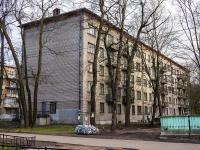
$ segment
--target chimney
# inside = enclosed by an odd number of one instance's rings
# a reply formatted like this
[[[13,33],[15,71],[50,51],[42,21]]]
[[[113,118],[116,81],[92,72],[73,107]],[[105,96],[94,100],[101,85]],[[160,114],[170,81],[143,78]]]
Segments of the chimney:
[[[59,8],[55,8],[53,11],[53,16],[61,15],[60,14],[60,9]]]

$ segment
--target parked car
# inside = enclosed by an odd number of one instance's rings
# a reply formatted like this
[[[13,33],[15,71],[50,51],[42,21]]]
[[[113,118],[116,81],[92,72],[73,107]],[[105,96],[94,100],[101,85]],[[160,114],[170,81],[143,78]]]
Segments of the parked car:
[[[17,121],[18,119],[17,115],[15,114],[1,114],[0,116],[0,120],[5,121]]]

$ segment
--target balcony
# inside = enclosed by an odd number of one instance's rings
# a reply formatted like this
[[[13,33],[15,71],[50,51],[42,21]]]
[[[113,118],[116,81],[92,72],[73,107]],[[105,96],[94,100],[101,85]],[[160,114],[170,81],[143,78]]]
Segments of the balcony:
[[[106,94],[106,102],[109,103],[113,102],[112,97],[112,95],[110,94]]]
[[[150,77],[151,81],[155,81],[156,79],[154,75],[150,75]]]
[[[126,73],[127,69],[127,64],[123,64],[121,68],[123,72],[124,70]]]
[[[163,94],[164,96],[169,94],[168,93],[168,92],[166,87],[161,87],[161,91],[160,91],[162,96]]]
[[[111,51],[115,51],[115,52],[119,50],[119,44],[117,43],[113,43],[113,41],[107,41],[106,44],[109,48]]]
[[[128,103],[127,102],[126,96],[122,96],[122,103],[124,104]],[[134,103],[134,97],[132,95],[130,98],[130,102],[133,103]]]
[[[180,108],[184,108],[184,104],[180,103],[178,103],[178,107]]]
[[[6,89],[17,89],[16,85],[6,85]]]
[[[178,99],[183,99],[185,95],[182,93],[178,93]]]
[[[123,51],[122,54],[122,56],[127,57],[128,57],[128,55],[126,51]]]
[[[4,96],[14,98],[18,98],[18,94],[10,93],[8,93]]]
[[[111,66],[114,68],[116,68],[117,64],[117,61],[116,60],[112,60],[111,62]],[[109,67],[109,64],[107,59],[106,62],[106,66]]]
[[[167,78],[165,77],[161,77],[161,83],[163,84],[167,84]]]
[[[105,78],[105,83],[108,84],[110,83],[110,78],[108,77]]]
[[[5,103],[3,107],[8,108],[19,108],[19,104],[17,103],[6,103],[6,105]]]
[[[130,88],[133,88],[134,86],[134,82],[132,81],[130,81]]]
[[[161,67],[160,70],[161,73],[163,73],[167,72],[167,68],[165,67]]]
[[[188,78],[187,75],[183,74],[178,74],[177,77],[178,80],[182,79],[180,80],[184,81],[187,81]]]
[[[187,86],[185,85],[183,85],[182,88],[184,91],[187,90]]]
[[[183,83],[178,83],[177,85],[177,89],[182,89],[183,87]]]
[[[169,103],[167,102],[163,102],[162,105],[163,108],[169,107]]]

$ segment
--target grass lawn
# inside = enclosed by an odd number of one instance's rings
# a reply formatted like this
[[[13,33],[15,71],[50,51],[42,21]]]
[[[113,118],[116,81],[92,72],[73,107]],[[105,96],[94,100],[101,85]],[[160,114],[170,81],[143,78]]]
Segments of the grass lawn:
[[[37,126],[33,128],[19,128],[16,123],[8,122],[1,122],[0,120],[0,132],[17,132],[30,133],[47,134],[56,134],[60,135],[69,134],[73,134],[75,130],[76,125],[59,124],[53,124],[42,126]],[[110,125],[98,125],[95,127],[98,127],[100,129],[110,129]]]
[[[18,125],[15,126],[11,125],[13,126],[9,127],[10,125],[11,124],[7,122],[7,128],[6,126],[6,122],[3,123],[4,124],[2,128],[1,124],[2,125],[2,122],[0,122],[0,132],[18,132],[31,133],[48,134],[70,134],[74,133],[75,126],[73,125],[56,124],[54,124],[43,126],[37,126],[34,128],[22,128],[24,127],[20,128],[16,126]]]
[[[9,122],[4,122],[0,121],[0,132],[17,132],[30,133],[47,134],[54,134],[61,135],[70,134],[74,134],[75,129],[76,125],[58,124],[53,124],[42,126],[37,126],[33,128],[21,128],[17,127],[17,123]],[[149,124],[147,123],[135,123],[130,127],[148,127]],[[104,129],[109,130],[111,126],[109,125],[97,125],[95,126],[101,130],[102,129]]]

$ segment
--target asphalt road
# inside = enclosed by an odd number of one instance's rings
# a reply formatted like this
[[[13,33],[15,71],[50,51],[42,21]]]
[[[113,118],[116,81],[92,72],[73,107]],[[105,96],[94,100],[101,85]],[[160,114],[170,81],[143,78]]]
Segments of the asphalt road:
[[[74,137],[66,136],[46,135],[34,134],[18,133],[1,133],[3,134],[16,136],[31,137],[35,136],[37,141],[47,141],[60,143],[71,144],[76,144],[90,146],[110,147],[121,148],[129,148],[141,150],[200,150],[200,144],[182,143],[177,143],[163,142],[145,141],[135,140],[131,140],[111,139],[104,139],[94,138]]]

